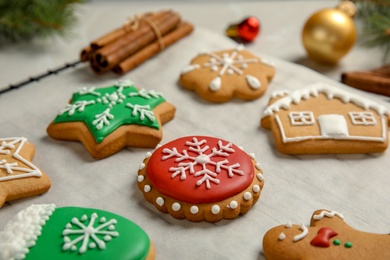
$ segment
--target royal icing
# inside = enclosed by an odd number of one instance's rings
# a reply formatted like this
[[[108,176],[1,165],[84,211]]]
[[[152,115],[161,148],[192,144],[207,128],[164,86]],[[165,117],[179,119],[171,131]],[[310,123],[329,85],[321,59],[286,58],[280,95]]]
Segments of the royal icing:
[[[79,258],[91,260],[100,259],[115,259],[119,260],[140,259],[145,259],[149,252],[150,248],[150,240],[144,231],[138,226],[127,219],[120,216],[103,210],[74,207],[65,207],[61,208],[56,208],[52,215],[47,219],[40,236],[36,238],[35,245],[31,247],[25,259],[49,259],[64,260],[72,258]]]
[[[308,235],[308,229],[305,225],[301,224],[300,229],[301,231],[302,229],[302,233],[298,234],[299,235],[294,236],[293,241],[296,242],[304,238]]]
[[[352,103],[358,107],[358,109],[375,110],[380,117],[380,122],[375,135],[367,135],[354,131],[349,130],[348,122],[352,122],[352,125],[363,126],[374,126],[378,124],[373,112],[369,111],[353,111],[339,115],[338,110],[322,110],[315,116],[314,111],[293,111],[289,112],[290,124],[286,126],[282,122],[281,114],[275,114],[275,120],[282,136],[283,143],[305,141],[303,140],[326,139],[351,140],[366,141],[385,142],[387,137],[387,121],[386,116],[390,115],[386,107],[366,98],[323,83],[317,83],[302,89],[297,90],[284,94],[280,91],[273,96],[284,95],[266,108],[263,115],[264,118],[278,112],[282,109],[286,110],[290,109],[292,104],[297,105],[303,100],[307,100],[313,97],[317,97],[323,93],[329,100],[338,99],[345,103]],[[316,123],[321,132],[317,134],[315,129],[311,135],[299,135],[298,131],[288,127],[298,127],[315,125]]]
[[[20,155],[20,151],[22,150],[25,143],[26,143],[27,139],[23,137],[18,137],[14,138],[0,138],[0,182],[10,180],[22,178],[33,177],[38,177],[43,176],[41,172],[36,166],[26,159]]]
[[[333,218],[335,216],[339,217],[340,219],[344,219],[344,216],[340,213],[336,211],[330,211],[332,212],[325,211],[321,211],[320,214],[314,215],[313,214],[313,219],[316,220],[320,220],[326,216],[326,217]]]
[[[312,97],[317,97],[321,93],[325,94],[329,100],[330,99],[339,98],[345,103],[351,102],[358,106],[363,108],[367,110],[372,109],[376,110],[380,115],[390,115],[386,107],[366,98],[353,93],[348,92],[338,88],[322,83],[316,83],[305,88],[293,91],[289,93],[287,92],[281,92],[284,93],[288,93],[284,97],[276,101],[266,108],[264,112],[263,117],[269,116],[281,109],[289,109],[292,103],[299,104],[302,100],[306,100]],[[277,93],[281,93],[280,91]]]
[[[110,241],[111,239],[119,236],[119,232],[115,231],[115,224],[117,224],[117,219],[110,219],[108,222],[105,217],[101,217],[98,221],[98,215],[95,211],[90,217],[84,215],[79,219],[75,216],[66,226],[62,233],[64,243],[62,249],[65,251],[69,250],[74,251],[78,251],[79,254],[83,254],[89,249],[93,249],[97,247],[98,249],[102,250],[106,249],[106,243]],[[98,235],[104,236],[103,239],[99,238]],[[79,244],[79,248],[76,246]],[[71,238],[73,235],[73,239]]]
[[[319,229],[317,236],[312,239],[310,243],[312,245],[318,247],[329,247],[330,245],[330,241],[329,243],[330,238],[331,238],[338,235],[338,233],[330,228],[328,227],[321,227],[323,228]]]
[[[7,223],[4,230],[0,232],[0,259],[24,259],[29,252],[29,248],[34,246],[36,244],[35,240],[41,235],[42,228],[55,209],[55,204],[45,204],[43,205],[33,205],[21,211]]]
[[[119,81],[114,86],[102,88],[83,88],[73,94],[72,102],[62,109],[55,119],[53,123],[72,122],[79,121],[84,122],[94,137],[97,143],[102,142],[105,137],[122,125],[135,124],[154,128],[159,130],[160,126],[152,110],[157,106],[165,101],[161,94],[155,91],[137,90],[131,81]]]
[[[319,135],[307,135],[299,136],[287,137],[284,127],[278,114],[277,116],[276,114],[275,119],[281,134],[283,143],[296,142],[307,140],[335,139],[342,140],[355,140],[366,141],[385,142],[387,137],[387,126],[385,117],[381,117],[381,136],[368,136],[350,135],[346,126],[345,122],[336,122],[336,124],[332,124],[334,117],[326,117],[332,120],[323,120],[326,118],[322,117],[322,122],[320,126],[321,134]],[[340,121],[341,117],[338,117],[339,121]],[[331,114],[326,116],[332,116]]]
[[[262,59],[253,58],[245,59],[240,53],[244,48],[244,46],[240,44],[234,49],[232,53],[223,53],[220,55],[216,53],[212,52],[204,52],[200,55],[207,55],[210,57],[208,61],[203,64],[193,64],[186,67],[181,71],[181,74],[185,74],[197,69],[206,68],[210,68],[210,72],[218,72],[217,76],[210,81],[209,85],[209,89],[214,92],[220,90],[222,86],[222,81],[221,77],[224,75],[243,75],[245,69],[247,69],[250,63],[262,63],[272,67],[272,65],[266,61]],[[246,75],[245,78],[248,86],[255,90],[259,89],[261,86],[261,82],[255,77],[251,75]]]
[[[175,199],[193,204],[214,202],[219,201],[237,194],[249,186],[253,180],[254,172],[252,160],[245,152],[233,144],[216,138],[200,136],[190,136],[177,139],[157,149],[151,156],[146,170],[148,178],[159,192]],[[252,193],[243,197],[252,197]]]

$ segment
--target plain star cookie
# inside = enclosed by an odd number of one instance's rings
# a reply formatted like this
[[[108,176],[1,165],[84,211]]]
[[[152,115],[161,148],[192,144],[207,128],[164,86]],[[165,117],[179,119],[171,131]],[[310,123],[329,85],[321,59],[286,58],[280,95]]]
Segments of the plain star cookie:
[[[200,54],[191,61],[189,65],[182,70],[180,77],[180,84],[187,89],[196,91],[203,99],[214,102],[224,102],[228,101],[234,97],[246,100],[252,100],[258,98],[264,94],[267,89],[267,86],[275,74],[275,69],[267,60],[257,57],[245,49],[243,45],[238,45],[235,49],[212,52],[205,52]]]
[[[35,149],[33,144],[28,142],[26,138],[22,137],[16,137],[12,138],[0,138],[0,207],[7,201],[28,197],[41,194],[49,190],[51,183],[47,175],[31,162],[35,154]]]
[[[388,146],[388,131],[390,115],[386,107],[363,96],[358,95],[324,83],[317,83],[291,92],[283,91],[274,92],[261,120],[261,127],[271,130],[276,141],[277,148],[280,152],[288,154],[357,153],[372,153],[383,152]]]
[[[302,260],[307,259],[369,259],[390,259],[390,234],[376,234],[363,232],[352,228],[344,222],[344,216],[336,211],[321,210],[317,210],[312,215],[310,227],[303,225],[294,225],[289,223],[270,229],[265,235],[263,239],[263,248],[264,254],[267,260],[278,259],[276,260],[291,259],[298,259]]]
[[[33,205],[21,211],[7,223],[4,230],[0,232],[0,259],[54,259],[58,260],[79,259],[88,259],[92,260],[101,259],[132,260],[146,259],[148,260],[155,259],[155,251],[152,243],[148,236],[138,225],[123,217],[113,213],[96,209],[76,207],[66,207],[56,208],[54,204],[44,204],[40,205]]]
[[[222,219],[235,219],[238,215],[247,213],[259,198],[264,184],[263,174],[260,164],[256,162],[254,154],[248,154],[234,144],[218,138],[203,136],[189,136],[177,139],[159,147],[152,153],[147,153],[138,173],[138,187],[143,193],[145,198],[163,213],[168,213],[178,219],[186,219],[196,222],[201,221],[216,222]]]
[[[175,107],[166,101],[161,93],[152,90],[150,91],[144,89],[138,90],[131,81],[119,81],[115,85],[102,88],[81,88],[73,94],[71,102],[61,111],[47,129],[48,135],[55,139],[73,141],[81,141],[92,156],[96,159],[101,159],[116,153],[125,147],[132,147],[153,148],[162,140],[162,124],[173,119],[175,111]]]

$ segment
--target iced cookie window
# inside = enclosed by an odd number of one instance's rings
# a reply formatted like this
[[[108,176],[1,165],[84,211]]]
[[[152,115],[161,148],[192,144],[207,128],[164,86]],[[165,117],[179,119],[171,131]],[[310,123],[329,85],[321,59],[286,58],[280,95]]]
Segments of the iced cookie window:
[[[376,121],[374,116],[372,112],[349,112],[349,115],[354,125],[367,125],[365,126],[372,125],[376,125]]]
[[[301,111],[297,112],[290,112],[289,115],[291,123],[293,126],[300,125],[313,125],[315,122],[313,113],[310,111]]]

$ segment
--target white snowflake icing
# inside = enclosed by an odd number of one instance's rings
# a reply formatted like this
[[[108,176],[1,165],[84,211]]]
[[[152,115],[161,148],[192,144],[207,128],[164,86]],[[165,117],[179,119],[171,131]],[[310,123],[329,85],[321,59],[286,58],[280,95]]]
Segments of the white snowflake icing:
[[[34,176],[38,177],[42,176],[41,171],[33,164],[29,161],[22,157],[19,153],[27,139],[23,137],[19,137],[15,138],[0,138],[0,155],[7,155],[11,154],[13,149],[15,149],[15,145],[19,144],[15,152],[10,156],[18,161],[9,162],[9,158],[5,158],[0,160],[0,173],[4,170],[7,174],[7,176],[0,176],[0,181],[4,181],[14,179],[30,177]],[[19,174],[15,174],[16,171]]]
[[[97,96],[96,100],[92,100],[86,101],[87,100],[76,101],[75,103],[66,105],[66,107],[60,111],[59,116],[67,112],[70,117],[77,112],[83,112],[86,106],[95,104],[97,103],[107,105],[107,108],[101,113],[95,115],[95,120],[91,122],[96,128],[97,130],[101,130],[105,126],[110,125],[110,120],[114,119],[114,115],[110,114],[111,110],[115,105],[123,103],[127,97],[123,93],[124,88],[133,86],[133,82],[130,80],[124,80],[116,82],[116,91],[110,94],[106,92],[102,97],[100,93],[95,91],[96,87],[83,87],[74,92],[83,95],[91,94]],[[132,115],[135,116],[140,115],[140,120],[144,120],[146,116],[150,121],[154,122],[156,120],[154,114],[149,105],[144,106],[130,103],[126,103],[126,107],[133,109]],[[162,97],[162,94],[153,90],[147,91],[149,90],[142,89],[137,92],[131,92],[127,95],[130,97],[141,97],[145,99],[156,98]]]
[[[85,87],[81,87],[83,88],[80,88],[75,92],[81,95],[91,94],[96,96],[100,96],[101,95],[100,93],[95,91],[95,87],[89,87],[91,88]]]
[[[107,108],[105,111],[100,114],[98,114],[94,117],[97,118],[92,122],[93,126],[94,124],[98,130],[102,129],[104,125],[110,125],[109,120],[114,118],[115,117],[111,114],[110,113],[110,109]]]
[[[68,250],[75,251],[78,249],[77,246],[81,241],[80,249],[77,251],[81,254],[85,253],[90,247],[92,249],[97,247],[100,249],[106,249],[106,242],[110,241],[114,237],[118,237],[119,233],[115,229],[116,219],[112,219],[107,221],[105,217],[101,217],[98,224],[95,228],[95,223],[98,217],[97,213],[93,213],[90,218],[89,222],[85,224],[81,222],[85,222],[89,219],[85,214],[79,219],[75,217],[66,226],[62,233],[64,242],[63,249],[64,251]],[[75,238],[73,240],[68,236],[72,236]],[[72,229],[74,227],[77,229]]]
[[[142,97],[146,99],[150,99],[152,97],[157,98],[162,97],[162,94],[153,90],[148,91],[144,89],[142,89],[138,91],[140,92],[133,92],[129,93],[129,96],[133,97],[134,96],[138,96]]]
[[[135,116],[139,113],[140,115],[140,120],[144,120],[145,119],[145,115],[151,122],[155,121],[155,117],[153,111],[151,110],[149,105],[141,105],[128,103],[128,104],[125,105],[133,110],[132,115]]]
[[[124,89],[122,88],[133,86],[134,84],[131,80],[127,79],[125,80],[120,80],[115,83],[115,85],[119,86],[117,87]]]
[[[73,104],[67,104],[65,108],[60,111],[60,115],[61,115],[67,112],[69,116],[73,115],[76,111],[76,110],[79,112],[83,112],[86,106],[88,105],[95,104],[95,101],[92,100],[88,101],[82,100],[84,101],[78,101]]]
[[[237,163],[230,165],[228,159],[216,162],[211,159],[215,156],[227,157],[235,152],[231,143],[223,144],[221,140],[218,141],[218,148],[215,147],[211,149],[211,153],[206,154],[210,147],[206,145],[207,141],[205,139],[198,141],[197,137],[193,137],[192,142],[187,140],[186,145],[189,146],[188,151],[184,150],[180,154],[174,146],[172,150],[168,148],[164,148],[162,152],[167,155],[162,157],[162,160],[166,160],[170,158],[175,158],[175,162],[179,162],[177,167],[170,167],[169,171],[172,172],[171,178],[175,178],[176,176],[180,176],[180,180],[185,180],[188,173],[196,177],[203,177],[197,181],[196,185],[199,186],[205,184],[207,189],[211,189],[211,182],[218,185],[221,181],[217,178],[221,171],[225,170],[230,178],[236,175],[244,175],[243,171],[239,170],[240,164]],[[194,165],[201,165],[201,170],[195,171]],[[188,153],[190,151],[198,155],[193,156]],[[185,160],[190,162],[180,162]]]
[[[221,77],[226,74],[231,75],[235,74],[242,75],[244,70],[247,68],[249,63],[263,63],[270,66],[269,64],[264,62],[256,58],[246,59],[238,52],[245,48],[240,43],[234,50],[231,54],[224,53],[220,56],[215,53],[211,52],[206,52],[202,53],[210,56],[209,61],[201,65],[196,64],[192,64],[188,66],[182,70],[182,74],[204,67],[209,67],[212,72],[218,72],[218,76],[211,80],[209,84],[210,90],[214,91],[218,91],[221,87],[222,82]],[[256,89],[261,88],[261,82],[255,77],[251,75],[247,75],[245,78],[247,83],[251,88]]]

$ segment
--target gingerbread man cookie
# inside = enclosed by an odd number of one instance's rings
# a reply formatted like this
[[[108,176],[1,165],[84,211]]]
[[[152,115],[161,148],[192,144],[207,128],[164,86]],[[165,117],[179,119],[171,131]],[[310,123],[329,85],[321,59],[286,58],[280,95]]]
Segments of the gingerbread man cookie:
[[[235,49],[212,52],[205,52],[200,54],[191,61],[190,65],[183,69],[180,76],[180,82],[183,87],[190,90],[195,90],[200,96],[206,100],[219,103],[228,101],[234,97],[246,100],[252,100],[258,98],[264,94],[267,88],[268,83],[273,77],[275,73],[275,69],[267,60],[257,57],[245,49],[243,45],[238,45]]]
[[[376,234],[359,231],[347,225],[344,221],[344,216],[336,211],[318,210],[313,213],[311,220],[310,227],[303,225],[294,225],[289,223],[270,229],[265,235],[263,239],[263,249],[266,259],[275,259],[279,260],[288,259],[327,259],[386,259],[390,259],[390,234]]]
[[[261,126],[272,131],[278,150],[283,153],[292,154],[366,153],[373,153],[382,152],[387,149],[389,141],[388,130],[390,119],[390,114],[386,107],[377,102],[364,97],[324,83],[317,83],[291,92],[283,91],[274,92],[261,120]]]
[[[222,219],[234,219],[240,214],[245,214],[258,201],[264,182],[263,176],[260,164],[256,162],[253,154],[248,154],[234,144],[218,138],[203,136],[189,136],[180,138],[161,146],[152,153],[147,153],[138,173],[138,187],[143,193],[145,198],[163,213],[168,213],[178,219],[186,219],[196,222],[201,221],[216,222]]]
[[[136,89],[131,81],[119,81],[113,86],[102,88],[84,88],[80,89],[74,93],[71,101],[57,116],[47,129],[48,135],[55,139],[73,141],[81,141],[92,156],[96,159],[101,159],[111,155],[119,151],[125,147],[136,147],[153,148],[159,143],[162,138],[162,125],[174,117],[175,107],[169,103],[165,101],[161,93],[154,91],[140,90]]]
[[[64,207],[58,208],[53,204],[42,204],[40,205],[33,205],[21,211],[13,218],[8,222],[4,230],[0,232],[0,259],[54,259],[58,260],[81,259],[91,260],[102,259],[131,260],[145,259],[150,260],[155,259],[155,252],[153,244],[146,233],[137,225],[124,217],[113,213],[96,209],[76,207]]]
[[[17,199],[41,194],[49,190],[51,183],[47,175],[31,162],[35,153],[35,149],[33,144],[28,142],[26,138],[22,137],[17,137],[15,138],[0,138],[0,207],[7,201],[9,201]]]

